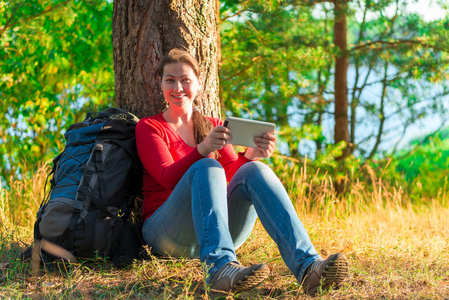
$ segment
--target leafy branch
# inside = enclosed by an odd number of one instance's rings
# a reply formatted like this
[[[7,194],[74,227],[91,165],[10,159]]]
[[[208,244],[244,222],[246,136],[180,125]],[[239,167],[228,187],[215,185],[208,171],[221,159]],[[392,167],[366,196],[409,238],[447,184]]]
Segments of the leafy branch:
[[[449,54],[449,48],[443,48],[417,40],[409,39],[407,40],[383,41],[384,40],[374,41],[373,41],[358,45],[348,50],[348,52],[354,52],[354,51],[366,48],[370,48],[374,45],[378,45],[382,46],[386,45],[389,46],[394,47],[400,44],[405,44],[410,45],[415,44],[423,46],[427,48],[431,48],[442,52],[448,52]]]
[[[262,54],[251,59],[251,61],[252,63],[248,64],[248,65],[237,72],[223,79],[225,81],[232,79],[244,73],[249,69],[252,67],[253,67],[253,63],[261,59],[264,57]]]
[[[28,17],[21,20],[18,20],[14,22],[13,21],[14,16],[17,11],[21,6],[21,5],[16,6],[13,11],[9,19],[6,23],[1,29],[0,27],[0,36],[2,36],[4,32],[10,28],[15,26],[19,24],[39,17],[45,14],[49,13],[58,8],[66,4],[72,0],[66,0],[66,1],[46,9],[43,11],[34,15]]]

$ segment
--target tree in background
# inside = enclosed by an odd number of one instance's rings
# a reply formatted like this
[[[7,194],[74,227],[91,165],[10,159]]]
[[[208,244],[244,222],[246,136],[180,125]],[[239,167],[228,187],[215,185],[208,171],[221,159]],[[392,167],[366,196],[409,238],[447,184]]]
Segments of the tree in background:
[[[2,179],[18,179],[34,171],[42,160],[52,158],[64,145],[63,133],[68,124],[82,120],[87,109],[94,110],[99,106],[110,105],[113,101],[114,91],[112,59],[112,45],[110,37],[111,28],[112,6],[108,1],[92,1],[28,0],[0,1],[0,115],[0,159]]]
[[[348,119],[348,92],[347,83],[348,61],[347,28],[347,15],[348,5],[347,0],[334,0],[334,20],[333,33],[335,49],[335,57],[334,92],[334,139],[335,145],[342,142],[347,146],[349,142]],[[350,147],[345,147],[341,155],[336,159],[343,160],[349,153]],[[339,181],[337,189],[342,191],[344,184]]]
[[[334,86],[334,144],[342,143],[344,147],[340,156],[336,157],[336,160],[340,161],[340,169],[345,169],[345,159],[350,153],[348,123],[348,98],[347,75],[348,70],[347,31],[347,17],[348,5],[347,0],[333,0],[334,8],[333,32],[335,49]],[[347,191],[349,181],[347,180],[347,176],[340,176],[335,179],[335,189],[340,194]]]
[[[206,115],[220,117],[220,112],[218,68],[219,46],[219,39],[217,23],[217,2],[213,0],[198,0],[186,2],[179,0],[170,1],[166,0],[150,1],[145,2],[132,0],[114,0],[113,33],[114,63],[116,100],[117,106],[128,110],[141,117],[157,114],[165,108],[165,100],[163,99],[156,73],[156,67],[159,60],[173,48],[180,48],[185,49],[196,55],[201,66],[203,89],[200,106],[201,111]]]
[[[277,121],[280,129],[281,153],[289,156],[290,161],[301,162],[307,156],[314,159],[308,166],[314,171],[328,172],[338,178],[336,159],[341,156],[346,145],[334,143],[335,107],[335,58],[342,54],[334,40],[335,7],[331,2],[288,0],[279,1],[244,0],[238,1],[222,0],[220,7],[220,25],[222,48],[206,49],[205,45],[218,35],[211,31],[198,40],[189,36],[198,31],[204,18],[198,17],[215,4],[192,2],[192,6],[186,7],[181,2],[151,1],[143,12],[140,1],[117,1],[114,25],[114,62],[111,36],[113,3],[109,1],[91,1],[35,0],[0,2],[0,96],[4,118],[0,121],[1,179],[24,176],[43,159],[47,160],[63,148],[64,140],[62,134],[67,125],[82,119],[86,110],[96,110],[100,107],[115,104],[113,68],[118,68],[115,82],[117,86],[117,104],[143,115],[156,114],[163,106],[159,92],[150,86],[155,64],[163,53],[173,46],[186,46],[206,64],[210,54],[220,58],[220,94],[227,114]],[[388,141],[408,131],[411,125],[428,116],[444,116],[448,108],[444,101],[448,91],[448,20],[427,21],[405,10],[409,1],[370,1],[355,0],[348,3],[347,15],[348,99],[349,145],[352,154],[345,161],[350,168],[354,159],[367,160],[388,155],[397,147]],[[203,111],[218,115],[217,80],[208,93],[213,99],[204,100]],[[214,76],[210,71],[217,67],[211,66],[203,70],[208,80]],[[160,14],[165,22],[155,19],[155,14]],[[184,28],[176,33],[176,26]],[[173,24],[175,33],[169,30]]]
[[[449,60],[448,40],[449,30],[447,20],[425,21],[417,15],[407,12],[407,1],[384,2],[358,1],[355,7],[360,16],[360,20],[352,20],[353,36],[353,44],[349,50],[351,54],[351,63],[354,69],[354,79],[351,85],[351,131],[350,142],[356,146],[355,150],[366,158],[371,159],[385,151],[387,156],[396,151],[400,138],[390,149],[382,148],[382,143],[398,136],[404,136],[410,126],[426,116],[440,116],[447,120],[445,116],[449,107],[445,103],[449,94],[449,76],[447,72]],[[366,128],[365,123],[377,124],[376,128]]]
[[[338,94],[345,95],[336,89],[344,84],[337,65],[334,61],[346,53],[349,65],[347,84],[349,112],[349,150],[362,160],[369,159],[389,148],[381,148],[382,143],[387,144],[389,138],[396,137],[424,116],[435,114],[443,117],[447,109],[443,102],[448,90],[448,29],[446,21],[440,20],[427,22],[415,14],[407,12],[407,1],[352,1],[347,4],[347,51],[343,43],[338,45],[336,27],[339,16],[333,3],[287,0],[282,2],[249,0],[240,2],[223,1],[221,7],[222,64],[221,81],[225,106],[230,114],[250,114],[255,118],[275,120],[282,129],[281,135],[285,144],[283,153],[300,160],[307,154],[314,157],[314,166],[328,171],[336,167],[335,160],[344,153],[345,148],[340,145],[332,146],[332,141],[346,140],[344,129],[337,136],[336,120],[344,114],[345,106],[338,103]],[[309,151],[304,151],[298,143],[305,139],[313,140],[314,144]],[[244,41],[238,38],[245,35]],[[439,83],[437,91],[435,83]]]

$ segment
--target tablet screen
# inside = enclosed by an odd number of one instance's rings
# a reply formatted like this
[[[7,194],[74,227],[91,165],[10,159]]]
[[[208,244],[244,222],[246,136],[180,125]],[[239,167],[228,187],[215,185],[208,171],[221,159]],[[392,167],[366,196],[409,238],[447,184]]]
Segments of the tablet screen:
[[[257,147],[254,142],[254,138],[269,133],[273,133],[275,130],[275,124],[273,123],[240,118],[232,117],[227,117],[223,125],[231,130],[231,135],[232,139],[231,144],[252,147]]]

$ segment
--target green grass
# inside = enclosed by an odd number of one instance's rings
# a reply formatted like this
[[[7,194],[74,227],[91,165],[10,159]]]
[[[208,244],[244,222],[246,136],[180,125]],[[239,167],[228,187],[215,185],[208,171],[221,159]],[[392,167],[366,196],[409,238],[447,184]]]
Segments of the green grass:
[[[344,252],[350,262],[350,274],[339,290],[323,291],[314,299],[449,299],[449,211],[447,193],[443,193],[437,198],[411,202],[401,187],[389,186],[376,177],[372,169],[370,185],[357,181],[352,187],[351,192],[343,197],[337,197],[333,191],[331,178],[324,178],[319,183],[303,169],[292,177],[293,170],[282,170],[280,175],[316,248],[324,257],[336,252]],[[202,271],[198,260],[153,258],[146,261],[137,261],[126,269],[115,269],[109,262],[102,260],[72,265],[67,271],[43,273],[32,277],[30,264],[20,262],[17,255],[32,242],[32,230],[34,215],[43,194],[43,185],[48,168],[45,164],[32,179],[13,183],[11,191],[2,190],[0,205],[0,267],[1,271],[0,298],[21,299],[208,299]],[[311,299],[301,293],[301,288],[283,262],[275,245],[258,222],[247,242],[236,253],[243,264],[266,262],[271,269],[271,276],[257,288],[237,295],[230,295],[228,299]]]

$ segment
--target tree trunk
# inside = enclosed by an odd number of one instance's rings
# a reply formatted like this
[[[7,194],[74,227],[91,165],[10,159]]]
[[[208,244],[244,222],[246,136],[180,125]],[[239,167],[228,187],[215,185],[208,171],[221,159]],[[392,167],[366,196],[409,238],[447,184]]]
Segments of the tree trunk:
[[[346,147],[342,154],[338,159],[344,164],[344,158],[348,155],[349,149],[348,112],[347,76],[348,65],[347,42],[347,26],[346,22],[347,10],[347,0],[334,0],[334,13],[335,17],[334,26],[334,43],[337,49],[334,84],[335,98],[334,104],[335,108],[335,119],[334,136],[336,144],[342,141],[346,142]],[[347,190],[347,185],[345,179],[341,179],[336,182],[336,189],[339,194]]]
[[[189,51],[197,58],[201,66],[203,89],[199,106],[204,115],[216,117],[220,117],[218,62],[219,51],[216,0],[154,0],[150,1],[128,0],[114,0],[112,28],[115,81],[115,99],[116,105],[133,113],[140,118],[157,114],[167,107],[160,88],[160,80],[156,74],[156,67],[161,58],[173,48],[181,48]]]
[[[335,94],[335,126],[334,130],[335,138],[335,144],[344,141],[348,144],[349,140],[348,121],[348,106],[347,83],[348,57],[347,52],[347,40],[346,36],[347,34],[346,15],[347,5],[346,0],[334,0],[335,6],[334,10],[335,14],[334,31],[334,42],[338,52],[336,57],[335,74],[334,86]],[[346,155],[346,151],[342,156],[343,159]]]

